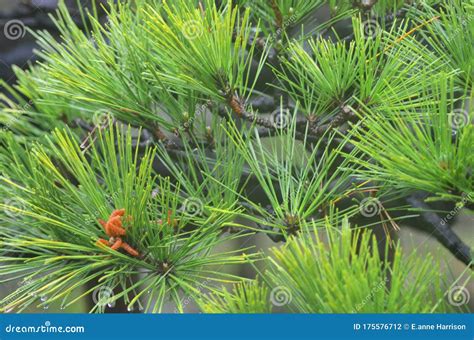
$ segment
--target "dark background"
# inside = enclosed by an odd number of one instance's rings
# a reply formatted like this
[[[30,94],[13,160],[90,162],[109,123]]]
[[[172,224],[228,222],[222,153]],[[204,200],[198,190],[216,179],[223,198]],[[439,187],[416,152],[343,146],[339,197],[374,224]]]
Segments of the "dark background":
[[[56,11],[58,0],[0,0],[0,78],[5,80],[10,84],[14,82],[15,78],[11,68],[12,65],[17,65],[23,68],[27,67],[29,63],[33,63],[36,59],[32,51],[36,46],[34,39],[28,31],[22,37],[13,40],[6,37],[5,32],[5,26],[13,20],[20,21],[25,28],[35,30],[49,30],[53,35],[58,36],[58,33],[54,26],[52,21],[49,16]],[[65,0],[74,18],[80,25],[80,14],[77,7],[76,0]],[[91,8],[91,0],[81,0],[80,3],[83,8]],[[97,0],[96,3],[100,5],[103,1]]]

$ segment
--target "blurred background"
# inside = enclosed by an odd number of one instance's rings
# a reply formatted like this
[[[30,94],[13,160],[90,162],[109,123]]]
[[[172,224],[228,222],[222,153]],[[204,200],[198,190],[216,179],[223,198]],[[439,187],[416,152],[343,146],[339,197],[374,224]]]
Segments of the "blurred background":
[[[0,0],[0,25],[2,32],[0,35],[0,78],[7,80],[10,84],[15,80],[10,66],[14,64],[24,68],[28,63],[34,61],[34,56],[32,52],[35,47],[34,39],[28,34],[19,33],[18,39],[10,39],[4,34],[6,29],[7,25],[15,20],[19,22],[20,26],[16,26],[20,29],[22,24],[26,27],[34,29],[47,29],[53,32],[55,31],[51,21],[48,16],[48,13],[54,10],[57,4],[57,0],[33,0],[29,1],[15,0]]]
[[[12,64],[23,68],[36,60],[32,50],[36,47],[34,38],[26,32],[26,28],[34,30],[48,30],[55,36],[59,36],[49,15],[57,9],[58,0],[0,0],[0,78],[6,80],[10,83],[14,82],[15,78],[11,69]],[[77,0],[64,0],[75,19],[80,25],[80,12],[78,11]],[[90,0],[80,0],[80,6],[84,8],[90,8],[92,3]],[[106,2],[101,0],[96,0],[97,8],[101,8],[100,4]],[[9,30],[11,34],[5,34]]]
[[[7,24],[15,23],[19,29],[29,28],[35,30],[48,29],[53,35],[59,36],[49,16],[56,8],[58,0],[0,0],[0,78],[12,84],[16,81],[12,69],[13,64],[24,69],[36,61],[33,51],[36,46],[33,37],[26,31],[15,34],[15,39],[7,38],[5,33]],[[401,231],[397,234],[407,254],[416,250],[419,256],[425,256],[429,253],[433,254],[436,261],[440,261],[446,277],[446,287],[450,286],[458,276],[464,272],[466,277],[472,275],[470,270],[465,273],[466,266],[456,259],[433,238],[427,234],[412,228],[402,226]],[[458,235],[472,248],[474,247],[474,213],[463,210],[457,216],[457,221],[453,227]],[[63,311],[58,305],[52,305],[45,309],[32,307],[27,311],[33,313],[43,313],[66,312],[72,313],[87,312],[88,301],[85,300],[70,308]],[[275,244],[264,235],[255,235],[244,241],[248,244],[255,244],[258,249],[266,250],[271,247],[279,246],[281,244]],[[19,287],[20,282],[9,282],[0,284],[0,298],[4,297]],[[80,23],[80,15],[75,0],[68,0],[67,3],[75,19]],[[248,267],[233,268],[239,274],[250,277],[255,275],[253,269]],[[474,312],[474,282],[471,281],[468,287],[471,297],[469,303],[469,309]],[[187,312],[193,312],[197,311],[192,301],[188,301]],[[82,0],[80,3],[83,8],[90,7],[92,1]],[[228,248],[234,248],[233,244],[228,244]],[[167,312],[173,312],[171,305]],[[102,1],[96,1],[99,5]]]

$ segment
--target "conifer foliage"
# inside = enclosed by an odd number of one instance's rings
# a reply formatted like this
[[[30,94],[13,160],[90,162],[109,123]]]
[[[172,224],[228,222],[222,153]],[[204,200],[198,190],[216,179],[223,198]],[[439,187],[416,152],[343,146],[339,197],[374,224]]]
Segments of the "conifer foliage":
[[[28,31],[38,40],[38,61],[25,71],[15,69],[18,81],[13,87],[1,82],[5,93],[0,96],[0,284],[19,280],[17,287],[0,301],[1,312],[19,312],[56,303],[67,309],[85,297],[93,301],[89,312],[105,312],[122,302],[131,310],[155,313],[168,311],[187,312],[190,299],[205,313],[268,313],[282,310],[307,313],[448,312],[466,310],[473,264],[468,240],[461,240],[449,226],[462,208],[472,211],[474,204],[474,5],[473,1],[307,0],[137,0],[106,4],[107,22],[101,21],[95,11],[82,11],[80,27],[61,1],[53,21],[62,35],[59,41],[46,31]],[[415,223],[434,236],[467,267],[462,277],[445,277],[434,257],[421,258],[391,237],[406,225]],[[266,234],[275,243],[268,254],[252,242],[255,234]],[[235,265],[247,267],[257,272],[251,278],[236,274]]]

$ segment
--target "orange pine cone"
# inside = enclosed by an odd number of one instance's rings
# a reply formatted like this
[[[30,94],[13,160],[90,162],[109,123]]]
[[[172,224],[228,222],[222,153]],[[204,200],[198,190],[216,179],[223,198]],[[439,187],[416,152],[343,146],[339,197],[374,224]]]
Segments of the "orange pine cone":
[[[113,250],[118,250],[121,248],[125,250],[129,254],[134,257],[138,257],[139,253],[128,244],[122,240],[121,236],[126,236],[126,231],[122,224],[122,218],[125,214],[125,209],[118,209],[113,211],[107,222],[100,219],[97,221],[103,226],[106,233],[110,238],[109,241],[99,238],[96,244],[99,245],[104,245],[109,247]],[[168,221],[171,215],[171,210],[168,214]],[[131,215],[126,218],[131,220]]]
[[[124,250],[134,257],[138,257],[139,255],[139,253],[128,244],[125,242],[123,242],[123,244],[121,246]]]
[[[106,224],[106,233],[110,236],[112,237],[123,236],[126,234],[126,231],[122,226],[121,216],[115,216],[110,218],[108,222]]]
[[[238,97],[234,95],[228,101],[228,103],[234,113],[236,113],[238,117],[241,117],[244,111],[244,108],[242,103]]]
[[[113,250],[117,250],[122,247],[123,243],[122,239],[118,237],[119,238],[116,238],[114,243],[115,244],[111,245],[111,249]]]
[[[113,217],[120,216],[124,216],[125,212],[125,209],[116,209],[118,210],[114,210],[111,215],[110,214],[109,220],[113,218]]]

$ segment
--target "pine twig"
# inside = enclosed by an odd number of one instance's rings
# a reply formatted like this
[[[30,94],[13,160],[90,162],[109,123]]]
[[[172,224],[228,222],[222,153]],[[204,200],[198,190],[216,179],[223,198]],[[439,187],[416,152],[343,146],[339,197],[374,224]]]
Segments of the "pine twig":
[[[330,123],[320,125],[316,125],[310,126],[311,137],[315,138],[321,137],[325,132],[329,130],[340,126],[350,121],[354,121],[357,117],[354,113],[352,109],[347,106],[342,106],[338,114],[332,119]]]
[[[407,200],[414,208],[422,210],[419,219],[431,229],[432,233],[439,242],[445,247],[458,259],[467,265],[474,269],[472,254],[470,247],[463,242],[459,237],[441,218],[437,213],[430,211],[430,207],[424,202],[416,197],[412,196],[407,198]]]
[[[277,2],[276,4],[276,0],[269,0],[270,2],[271,7],[275,15],[276,23],[277,28],[280,30],[283,28],[284,22],[283,16],[280,9],[279,8]]]

